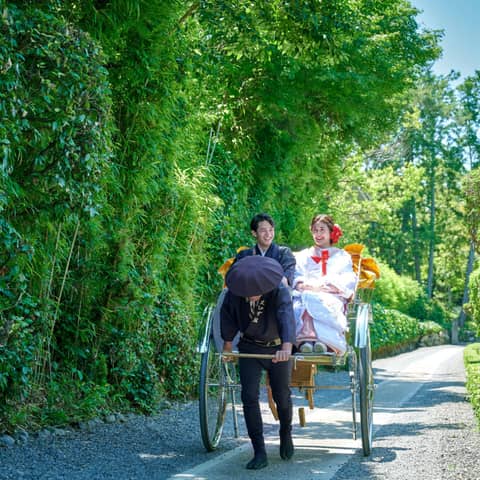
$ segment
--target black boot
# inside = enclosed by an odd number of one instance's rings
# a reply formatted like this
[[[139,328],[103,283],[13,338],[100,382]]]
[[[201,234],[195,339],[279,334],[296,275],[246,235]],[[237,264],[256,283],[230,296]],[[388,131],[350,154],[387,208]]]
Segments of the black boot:
[[[278,414],[280,422],[280,455],[282,459],[287,460],[291,459],[294,453],[294,447],[291,435],[292,427],[292,413],[291,409],[286,409],[282,411],[278,410]]]
[[[268,464],[265,445],[263,435],[257,434],[251,440],[254,451],[254,458],[247,463],[246,468],[254,470],[265,468]]]
[[[290,431],[286,432],[280,432],[280,455],[282,459],[287,460],[291,459],[294,453],[294,447]]]
[[[246,468],[254,470],[265,468],[268,464],[264,439],[263,434],[263,424],[260,409],[258,402],[250,406],[249,406],[244,403],[243,408],[247,429],[254,451],[254,458],[246,464]]]
[[[261,469],[267,467],[268,463],[266,452],[257,452],[259,453],[255,453],[254,458],[247,463],[246,468],[249,469],[256,470]]]

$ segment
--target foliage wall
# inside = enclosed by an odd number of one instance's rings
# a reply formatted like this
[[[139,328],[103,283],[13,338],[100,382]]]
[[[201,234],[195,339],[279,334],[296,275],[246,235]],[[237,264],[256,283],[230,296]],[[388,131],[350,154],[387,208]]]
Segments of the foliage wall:
[[[472,320],[476,326],[476,335],[480,337],[480,268],[477,268],[474,272],[470,278],[470,300],[468,304],[468,310]]]
[[[338,209],[340,182],[348,172],[347,156],[379,144],[397,124],[422,67],[437,55],[436,35],[419,32],[412,9],[406,1],[388,0],[336,2],[224,1],[89,1],[25,2],[2,4],[0,57],[1,227],[1,271],[0,386],[2,423],[55,422],[116,408],[152,410],[160,396],[183,397],[194,393],[196,378],[195,343],[200,314],[222,285],[216,268],[241,245],[249,242],[248,221],[259,210],[269,211],[277,221],[278,240],[296,247],[310,242],[307,226],[314,212]],[[339,218],[351,218],[346,208]]]
[[[466,373],[466,386],[468,394],[468,398],[471,403],[477,419],[478,424],[480,425],[480,343],[473,343],[465,347],[464,352],[464,361]]]
[[[99,308],[104,302],[102,291],[106,284],[103,262],[97,261],[109,251],[104,226],[108,213],[106,201],[113,174],[112,149],[111,92],[104,58],[98,45],[85,33],[49,12],[10,5],[2,14],[0,62],[2,70],[0,96],[2,165],[0,206],[1,216],[1,350],[0,391],[2,416],[19,401],[41,406],[46,400],[52,379],[60,372],[65,381],[82,383],[95,366],[97,354]]]

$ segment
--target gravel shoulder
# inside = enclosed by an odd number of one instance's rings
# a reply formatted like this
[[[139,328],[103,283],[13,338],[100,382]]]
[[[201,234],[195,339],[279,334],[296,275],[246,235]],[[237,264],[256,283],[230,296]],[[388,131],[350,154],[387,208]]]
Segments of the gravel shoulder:
[[[59,430],[49,435],[30,435],[26,443],[0,448],[0,480],[90,480],[165,479],[173,472],[189,468],[197,464],[210,459],[227,451],[241,443],[229,435],[214,454],[208,454],[201,444],[198,417],[198,402],[189,402],[182,404],[176,404],[156,415],[149,417],[130,415],[124,416],[120,422],[110,424],[99,422],[93,422],[87,425],[81,430]]]

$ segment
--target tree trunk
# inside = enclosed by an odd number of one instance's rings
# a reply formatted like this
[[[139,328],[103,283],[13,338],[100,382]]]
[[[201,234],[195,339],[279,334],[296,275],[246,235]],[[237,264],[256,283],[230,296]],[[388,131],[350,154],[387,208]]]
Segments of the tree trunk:
[[[412,224],[413,244],[414,262],[415,274],[415,278],[418,283],[421,284],[421,259],[419,251],[419,246],[418,229],[416,211],[416,203],[415,199],[412,199]]]
[[[435,196],[435,170],[433,166],[430,170],[430,177],[431,181],[430,188],[430,209],[429,242],[428,276],[427,279],[427,295],[428,299],[432,299],[433,293],[434,262],[435,236],[435,217],[436,213]]]
[[[463,307],[469,300],[469,282],[470,276],[472,272],[475,258],[475,244],[473,240],[471,240],[470,245],[470,249],[467,264],[465,279],[465,283],[462,302],[462,308],[457,321],[460,328],[464,326],[466,318],[466,314]]]

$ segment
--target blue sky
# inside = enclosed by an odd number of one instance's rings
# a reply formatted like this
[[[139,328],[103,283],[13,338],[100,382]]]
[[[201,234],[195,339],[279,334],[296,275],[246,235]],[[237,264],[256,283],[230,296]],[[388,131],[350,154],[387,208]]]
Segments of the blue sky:
[[[480,0],[410,0],[411,4],[418,9],[425,11],[417,17],[418,23],[428,28],[445,30],[441,45],[444,51],[443,56],[434,64],[434,72],[438,74],[448,74],[452,69],[461,73],[462,78],[473,75],[476,70],[480,70]]]

